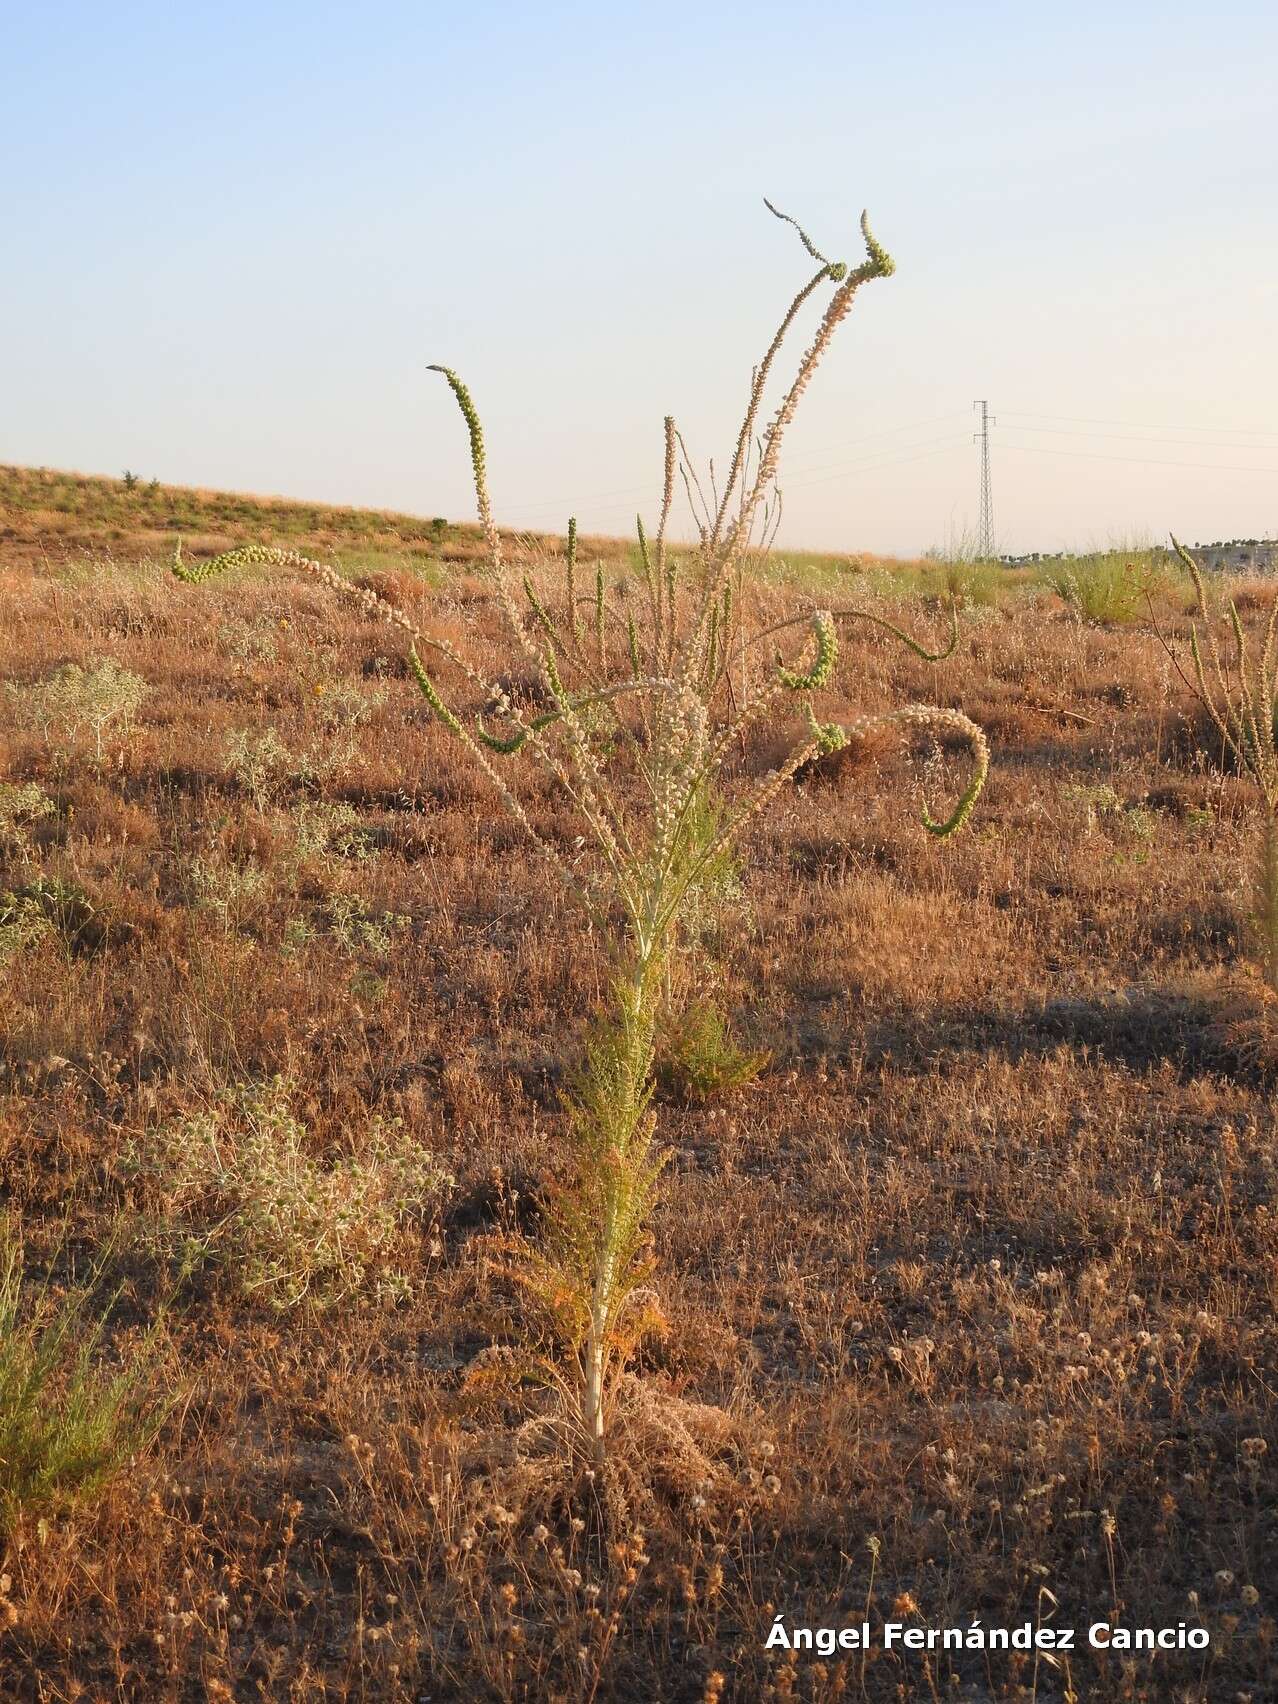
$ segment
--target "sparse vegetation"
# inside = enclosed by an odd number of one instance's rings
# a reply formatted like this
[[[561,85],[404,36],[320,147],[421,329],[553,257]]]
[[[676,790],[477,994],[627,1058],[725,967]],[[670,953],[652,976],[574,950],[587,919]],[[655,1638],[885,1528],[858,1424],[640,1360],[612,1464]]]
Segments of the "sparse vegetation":
[[[1048,566],[1044,572],[1045,580],[1080,620],[1107,624],[1128,625],[1145,614],[1151,597],[1165,598],[1169,590],[1165,553],[1141,549],[1117,549],[1074,557]]]
[[[1020,569],[991,620],[959,605],[959,645],[941,673],[873,625],[847,625],[819,719],[833,723],[938,693],[987,729],[998,758],[970,829],[936,853],[908,807],[898,728],[878,729],[817,760],[742,834],[735,863],[688,924],[702,945],[675,955],[671,1015],[712,994],[737,1048],[771,1056],[752,1084],[702,1101],[661,1086],[660,1143],[670,1153],[650,1222],[668,1330],[640,1346],[615,1408],[615,1460],[643,1464],[617,1550],[604,1550],[590,1480],[566,1498],[551,1403],[513,1382],[507,1356],[529,1318],[501,1245],[544,1238],[546,1206],[576,1154],[563,1096],[613,968],[602,932],[487,796],[464,749],[424,704],[407,712],[397,629],[355,601],[241,574],[187,593],[157,560],[171,511],[191,556],[267,531],[357,577],[387,574],[409,620],[470,656],[502,656],[506,627],[471,526],[419,547],[431,523],[222,496],[141,489],[32,472],[4,481],[4,677],[19,687],[108,654],[149,684],[144,719],[101,767],[86,737],[63,752],[15,714],[0,718],[0,776],[27,801],[0,842],[0,892],[23,891],[47,930],[0,973],[0,1190],[22,1237],[22,1320],[55,1319],[77,1271],[104,1270],[34,1418],[52,1418],[81,1342],[105,1319],[91,1367],[109,1386],[161,1320],[140,1394],[187,1393],[149,1448],[129,1446],[92,1490],[15,1507],[0,1545],[0,1696],[46,1698],[541,1699],[801,1700],[1012,1697],[1036,1684],[1015,1653],[764,1652],[773,1617],[816,1625],[1018,1625],[1055,1600],[1059,1626],[1104,1619],[1209,1629],[1207,1653],[1077,1653],[1070,1683],[1089,1704],[1273,1694],[1278,1536],[1274,1022],[1246,961],[1260,797],[1197,700],[1184,599],[1154,594],[1158,625],[1186,670],[1179,678],[1143,609],[1121,626],[1081,621]],[[212,1114],[225,1144],[247,1129],[239,1099],[279,1078],[302,1160],[322,1177],[361,1147],[376,1119],[457,1180],[420,1219],[406,1219],[344,1303],[279,1310],[211,1253],[165,1308],[188,1243],[209,1235],[214,1196],[166,1199],[167,1177],[125,1176],[123,1155]],[[753,579],[759,621],[847,601],[910,630],[944,617],[938,566],[787,554]],[[385,688],[325,773],[270,777],[259,805],[226,758],[233,735],[274,733],[289,755],[330,749],[316,680]],[[564,543],[502,537],[508,561],[550,610],[563,595]],[[777,729],[757,722],[734,748],[724,798],[738,796],[786,757]],[[264,876],[229,928],[191,879],[195,859]],[[535,831],[572,859],[579,827],[536,771],[519,790]],[[387,954],[333,931],[332,894],[400,919]],[[610,598],[637,587],[629,543],[578,540],[578,564],[602,559]],[[1256,663],[1273,588],[1259,577],[1231,586]],[[522,663],[504,673],[528,719],[547,709],[538,676]],[[241,658],[218,632],[237,623],[274,641],[275,659]],[[1039,1665],[1036,1704],[1064,1704],[1064,1672]],[[948,752],[932,792],[964,784]]]
[[[0,970],[18,959],[29,949],[43,940],[53,938],[56,932],[38,898],[30,893],[0,892]]]
[[[1227,666],[1214,630],[1205,581],[1195,557],[1173,537],[1172,544],[1192,579],[1197,617],[1204,625],[1206,659],[1197,624],[1191,630],[1192,678],[1187,677],[1220,740],[1222,752],[1253,782],[1263,805],[1253,872],[1253,919],[1256,947],[1271,993],[1278,994],[1278,676],[1278,602],[1271,603],[1258,662],[1252,653],[1235,598],[1225,601],[1235,654],[1233,670]],[[1172,652],[1178,670],[1182,667]]]
[[[290,1085],[280,1078],[227,1093],[219,1107],[146,1132],[127,1148],[120,1163],[125,1176],[141,1187],[146,1206],[140,1234],[149,1248],[176,1258],[184,1274],[213,1266],[243,1295],[281,1313],[307,1304],[323,1310],[370,1293],[384,1300],[402,1298],[410,1281],[393,1260],[409,1228],[429,1229],[452,1179],[421,1143],[400,1126],[374,1119],[367,1130],[347,1136],[347,1152],[324,1163],[307,1153],[306,1130],[293,1113]]]
[[[108,658],[86,668],[75,662],[68,662],[47,678],[22,686],[10,682],[6,689],[16,716],[37,729],[45,740],[75,744],[83,735],[91,739],[96,763],[102,763],[107,732],[113,729],[117,737],[125,737],[149,689],[145,680]]]
[[[0,783],[0,853],[18,862],[31,860],[35,855],[31,832],[35,824],[53,814],[55,808],[53,802],[37,783]]]
[[[167,1408],[158,1384],[154,1332],[126,1351],[123,1361],[113,1369],[106,1355],[105,1332],[113,1299],[102,1296],[99,1282],[55,1292],[48,1283],[33,1285],[24,1280],[23,1247],[10,1217],[0,1216],[0,1543],[9,1539],[23,1514],[44,1512],[89,1497],[151,1441]],[[12,1575],[4,1574],[0,1605],[12,1588]],[[0,1612],[0,1634],[6,1618]]]
[[[696,999],[670,1020],[657,1056],[658,1079],[665,1092],[698,1104],[720,1099],[756,1079],[769,1061],[766,1052],[742,1050],[734,1041],[723,1013],[710,1000]]]

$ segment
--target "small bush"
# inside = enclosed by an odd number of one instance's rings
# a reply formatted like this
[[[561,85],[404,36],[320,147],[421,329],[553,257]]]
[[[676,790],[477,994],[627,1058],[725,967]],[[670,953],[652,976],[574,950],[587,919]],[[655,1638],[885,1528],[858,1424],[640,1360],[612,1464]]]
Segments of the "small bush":
[[[20,719],[37,729],[47,742],[57,736],[75,744],[83,735],[92,738],[95,760],[101,764],[107,732],[113,726],[118,734],[126,734],[149,690],[146,681],[109,658],[86,669],[75,663],[68,663],[45,680],[25,685],[10,682],[5,689]]]
[[[6,891],[0,894],[0,969],[5,968],[42,940],[51,939],[55,932],[39,903],[28,897]]]
[[[1008,571],[998,564],[976,560],[967,561],[961,560],[945,563],[940,578],[940,585],[945,595],[959,605],[970,608],[997,609],[1004,603],[1008,594]]]
[[[35,851],[30,836],[31,825],[53,813],[55,807],[52,801],[36,783],[0,783],[0,854],[21,861],[29,859]]]
[[[107,926],[89,896],[80,885],[61,878],[41,875],[16,890],[0,895],[0,930],[34,931],[24,945],[45,934],[57,936],[69,951],[80,953],[96,951],[104,945],[107,937]]]
[[[1082,621],[1101,624],[1125,624],[1136,620],[1148,607],[1149,599],[1164,595],[1168,588],[1167,577],[1147,554],[1141,558],[1120,551],[1078,558],[1049,572],[1047,582]]]
[[[96,1281],[55,1298],[47,1286],[30,1293],[23,1280],[23,1249],[9,1219],[0,1217],[0,1531],[9,1526],[17,1512],[61,1504],[90,1494],[152,1439],[167,1410],[150,1395],[156,1338],[154,1327],[133,1357],[115,1372],[104,1370],[99,1353],[111,1302],[98,1302]]]
[[[1061,797],[1066,803],[1079,811],[1089,833],[1095,828],[1097,817],[1114,815],[1122,811],[1122,803],[1115,789],[1109,784],[1086,785],[1079,783],[1070,783],[1061,790]]]
[[[375,856],[376,850],[372,836],[353,807],[343,802],[303,800],[291,818],[293,841],[291,860],[298,867],[319,863],[329,857],[364,862]]]
[[[664,1093],[697,1104],[721,1098],[755,1080],[770,1061],[767,1052],[745,1052],[734,1043],[723,1015],[711,1001],[695,1001],[669,1025],[657,1062],[658,1081]]]
[[[188,873],[190,904],[196,909],[209,912],[218,919],[223,933],[228,936],[239,933],[264,902],[269,888],[269,874],[259,863],[216,862],[197,856],[191,862]]]
[[[238,619],[221,622],[217,631],[218,644],[225,653],[239,664],[274,663],[278,656],[278,644],[275,632],[263,622]]]
[[[391,951],[394,935],[408,927],[411,921],[406,915],[385,911],[379,916],[367,913],[361,900],[348,894],[335,894],[328,899],[331,932],[344,952],[353,955],[363,951],[384,955]]]
[[[316,682],[314,689],[320,721],[325,730],[331,734],[349,734],[367,722],[386,696],[384,689],[373,686],[361,686],[345,679]]]
[[[226,754],[227,763],[237,784],[248,796],[257,809],[262,810],[277,799],[286,783],[300,772],[299,761],[289,749],[274,728],[268,727],[260,734],[255,735],[246,729],[236,730],[227,741]]]
[[[188,1273],[209,1264],[240,1293],[282,1313],[305,1303],[324,1309],[369,1291],[384,1299],[397,1299],[409,1290],[409,1278],[393,1263],[407,1229],[430,1221],[454,1179],[398,1123],[373,1120],[355,1150],[327,1164],[306,1153],[306,1128],[291,1112],[289,1083],[278,1078],[229,1093],[216,1109],[149,1132],[126,1148],[121,1169],[141,1186],[152,1207],[140,1226],[141,1241],[156,1254],[178,1257]]]
[[[315,681],[310,690],[322,729],[322,737],[302,751],[291,750],[273,726],[256,735],[242,729],[229,736],[225,757],[234,780],[259,811],[282,802],[291,789],[310,788],[341,773],[354,757],[357,747],[357,733],[384,695],[380,689],[362,689],[347,681]]]

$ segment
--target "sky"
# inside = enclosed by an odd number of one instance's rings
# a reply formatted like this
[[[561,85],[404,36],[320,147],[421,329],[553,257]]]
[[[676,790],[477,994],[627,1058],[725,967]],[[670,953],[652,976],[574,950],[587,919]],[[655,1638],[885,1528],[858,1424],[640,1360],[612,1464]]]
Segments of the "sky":
[[[673,413],[699,467],[729,460],[753,367],[811,265],[791,230],[766,213],[764,195],[800,219],[826,254],[856,262],[863,206],[899,271],[864,288],[808,392],[782,453],[783,546],[908,554],[955,545],[976,531],[979,490],[973,399],[989,399],[995,535],[1015,553],[1148,540],[1278,536],[1278,9],[1271,4],[975,3],[601,4],[389,3],[0,3],[0,460],[467,518],[474,512],[462,421],[430,361],[462,373],[485,421],[493,505],[503,525],[619,533],[659,507],[662,416]]]

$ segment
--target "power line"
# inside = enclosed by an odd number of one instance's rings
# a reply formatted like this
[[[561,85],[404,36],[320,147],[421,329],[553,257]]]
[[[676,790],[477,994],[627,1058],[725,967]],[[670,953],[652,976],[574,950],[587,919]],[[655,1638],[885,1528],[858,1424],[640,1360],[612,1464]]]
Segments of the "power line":
[[[969,441],[966,436],[945,435],[942,439],[924,441],[921,445],[901,446],[890,451],[880,451],[845,465],[837,472],[820,474],[815,478],[791,482],[781,479],[777,484],[783,500],[789,492],[836,480],[853,479],[863,474],[875,473],[954,451],[965,446]],[[631,511],[618,504],[591,511],[596,518],[632,519]],[[517,504],[510,504],[511,511],[524,515],[532,512]]]
[[[839,446],[831,446],[796,457],[783,457],[783,463],[786,468],[795,467],[803,474],[822,472],[859,464],[865,457],[857,456],[849,463],[841,459],[831,462],[820,462],[808,466],[813,455],[826,456],[837,450],[852,449],[866,444],[882,442],[886,438],[956,419],[964,411],[951,411],[947,414],[878,432]],[[870,454],[887,453],[896,448],[921,448],[925,443],[940,442],[940,437],[912,445],[892,446]]]
[[[877,472],[951,452],[956,449],[966,447],[968,440],[965,436],[936,441],[940,447],[910,446],[911,451],[920,452],[895,455],[886,460],[869,460],[851,465],[838,473],[825,475],[816,479],[788,483],[780,480],[779,485],[783,497],[790,490],[804,489],[816,484],[826,483],[846,477],[855,477],[859,474]]]
[[[1015,432],[1042,435],[1059,435],[1150,444],[1174,444],[1200,448],[1269,451],[1278,446],[1232,442],[1206,442],[1200,439],[1172,437],[1159,437],[1117,432],[1079,432],[1067,427],[1022,426],[1012,423],[1008,429]]]
[[[1243,466],[1236,464],[1204,463],[1154,458],[1138,458],[1108,455],[1096,452],[1071,451],[1039,446],[1029,446],[1005,443],[1003,448],[1020,453],[1031,453],[1076,459],[1094,459],[1134,465],[1148,465],[1214,471],[1228,471],[1272,475],[1278,475],[1278,467]],[[1272,450],[1272,445],[1259,447]]]
[[[851,464],[840,461],[810,464],[814,456],[819,458],[921,429],[928,426],[956,419],[964,411],[952,410],[945,414],[885,429],[839,445],[830,445],[808,452],[795,458],[785,457],[785,465],[805,474],[855,465],[864,458],[856,457]],[[652,496],[655,490],[655,482],[649,481],[643,484],[596,493],[553,499],[538,498],[536,502],[525,505],[512,503],[526,513],[546,513],[568,509],[575,503],[585,506],[607,498],[627,496]]]
[[[864,458],[858,457],[851,461],[813,462],[813,457],[820,458],[954,419],[960,411],[894,426],[838,445],[829,445],[786,460],[786,466],[805,475],[859,465]],[[1077,424],[1109,425],[1129,428],[1134,432],[1159,432],[1184,430],[1241,436],[1278,436],[1278,429],[1187,426],[1181,429],[1170,423],[1142,426],[1136,423],[1057,415],[1044,411],[1010,411],[1012,419],[1062,420]],[[607,491],[549,499],[540,496],[533,504],[511,503],[525,513],[553,513],[577,503],[583,506],[613,498],[650,496],[654,488],[652,480],[629,487],[613,488]],[[1110,438],[1123,438],[1123,433],[1067,433],[1063,427],[1011,425],[1013,431],[1044,434]],[[1192,447],[1198,440],[1133,436],[1129,441],[1182,443]],[[1220,448],[1263,449],[1274,447],[1269,445],[1221,444]],[[1216,447],[1205,442],[1201,448]],[[991,415],[988,425],[997,423]]]
[[[787,462],[801,477],[779,482],[782,495],[838,480],[849,479],[952,453],[969,441],[980,445],[980,517],[978,545],[982,558],[992,559],[995,551],[989,429],[997,423],[984,398],[972,404],[979,413],[979,428],[970,438],[949,433],[911,443],[899,441],[902,435],[956,419],[961,410],[900,425],[844,443],[840,449],[877,445],[854,457],[823,462],[811,458],[831,455],[833,445]],[[1178,430],[1173,426],[1160,427],[1014,410],[1012,421],[1003,420],[1013,433],[1110,440],[1134,444],[1179,444],[1213,451],[1278,452],[1278,444],[1200,441],[1196,439],[1137,435]],[[622,499],[651,497],[651,482],[562,502],[543,499],[527,505],[515,501],[503,506],[521,518],[517,525],[537,529],[536,515],[587,509],[596,528],[631,520],[634,505]],[[1003,448],[1023,453],[1106,461],[1120,464],[1278,475],[1278,468],[1166,458],[1137,457],[1003,441]],[[1014,424],[1027,419],[1129,427],[1127,431],[1076,432],[1063,426]],[[1261,428],[1191,427],[1187,430],[1262,437]]]
[[[1061,420],[1076,424],[1108,425],[1143,431],[1187,430],[1217,434],[1222,433],[1240,436],[1278,436],[1278,427],[1250,428],[1238,426],[1209,426],[1192,423],[1161,422],[1156,425],[1085,417],[1063,416],[1041,411],[1019,411],[1009,410],[1004,413],[1017,418]]]

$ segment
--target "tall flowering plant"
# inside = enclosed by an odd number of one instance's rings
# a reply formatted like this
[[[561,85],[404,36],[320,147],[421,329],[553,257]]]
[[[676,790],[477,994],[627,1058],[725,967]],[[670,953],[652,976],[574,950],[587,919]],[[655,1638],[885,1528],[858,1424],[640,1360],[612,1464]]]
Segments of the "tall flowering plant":
[[[298,553],[250,545],[195,566],[175,560],[178,578],[193,582],[247,562],[300,569],[405,631],[416,684],[435,715],[466,752],[548,863],[600,920],[613,944],[612,1006],[594,1034],[571,1104],[572,1168],[550,1200],[544,1236],[517,1246],[515,1268],[550,1323],[557,1351],[537,1363],[561,1394],[572,1437],[589,1460],[602,1464],[616,1379],[641,1335],[658,1325],[648,1227],[662,1167],[652,1100],[655,1038],[665,969],[700,885],[803,765],[853,738],[891,724],[959,736],[972,753],[970,780],[947,818],[922,813],[928,833],[943,840],[966,823],[986,778],[989,752],[981,729],[958,710],[915,704],[839,724],[818,719],[816,702],[835,677],[842,624],[872,622],[929,662],[951,655],[958,636],[953,615],[947,644],[935,651],[881,617],[859,608],[803,608],[766,625],[752,618],[748,566],[774,539],[780,511],[776,479],[783,438],[807,387],[862,286],[892,274],[895,264],[861,217],[865,257],[856,267],[826,259],[794,220],[769,208],[793,227],[817,267],[792,300],[752,377],[747,404],[723,488],[704,491],[672,418],[665,419],[662,493],[655,535],[637,523],[639,574],[610,584],[601,568],[583,585],[573,521],[554,593],[511,568],[492,512],[482,423],[469,391],[453,369],[437,366],[464,417],[485,556],[482,572],[501,611],[509,645],[536,672],[545,708],[529,714],[445,637],[428,634],[372,591],[355,589],[335,569]],[[519,794],[524,764],[545,770],[578,814],[591,857],[569,859],[535,827]],[[728,761],[752,726],[796,724],[785,757],[762,778],[737,786]],[[758,425],[776,360],[804,307],[828,289],[815,331],[765,425]],[[676,549],[668,530],[680,481],[696,521],[696,544]],[[787,658],[779,647],[797,635],[800,649]]]

